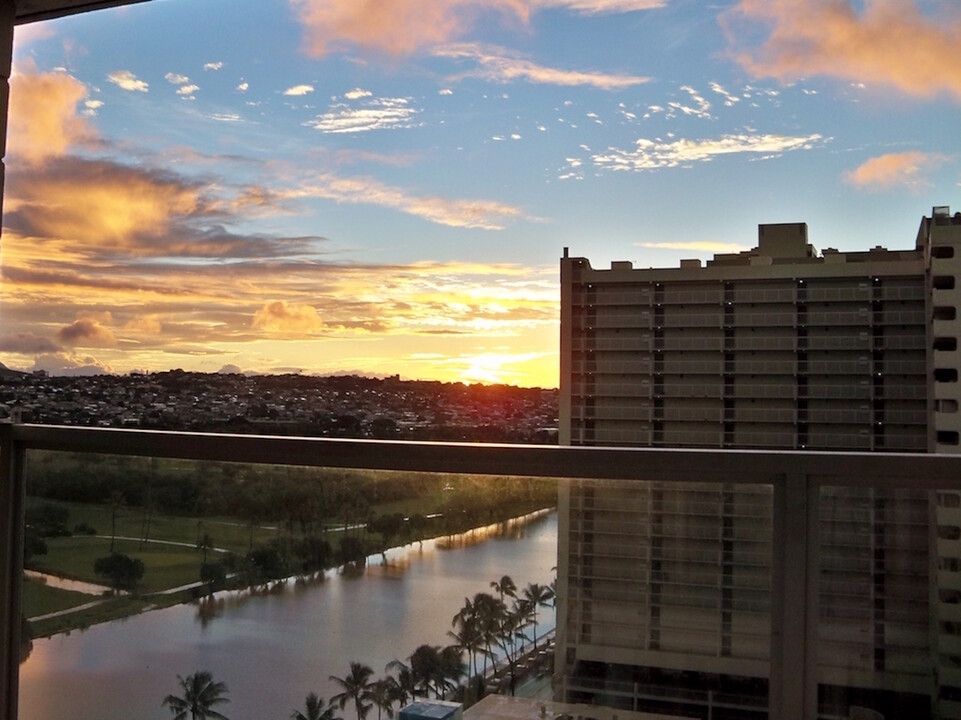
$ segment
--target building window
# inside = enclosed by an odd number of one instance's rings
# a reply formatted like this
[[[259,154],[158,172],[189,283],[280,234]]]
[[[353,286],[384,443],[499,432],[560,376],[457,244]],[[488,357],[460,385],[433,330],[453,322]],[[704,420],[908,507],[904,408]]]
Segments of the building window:
[[[945,383],[953,383],[958,381],[958,368],[937,368],[934,372],[934,377],[936,382]]]

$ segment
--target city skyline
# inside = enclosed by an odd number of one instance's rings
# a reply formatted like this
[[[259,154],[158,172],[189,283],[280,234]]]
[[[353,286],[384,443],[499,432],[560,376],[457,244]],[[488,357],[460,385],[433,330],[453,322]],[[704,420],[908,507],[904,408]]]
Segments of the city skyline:
[[[557,387],[558,260],[564,247],[602,260],[629,259],[642,268],[753,248],[759,222],[807,222],[817,248],[912,247],[918,221],[934,205],[961,204],[961,145],[956,115],[961,97],[961,14],[939,0],[850,2],[726,2],[706,8],[677,0],[451,0],[424,6],[403,0],[378,4],[301,0],[249,3],[156,1],[16,29],[0,264],[0,362],[17,369],[76,373],[168,370],[341,373]]]

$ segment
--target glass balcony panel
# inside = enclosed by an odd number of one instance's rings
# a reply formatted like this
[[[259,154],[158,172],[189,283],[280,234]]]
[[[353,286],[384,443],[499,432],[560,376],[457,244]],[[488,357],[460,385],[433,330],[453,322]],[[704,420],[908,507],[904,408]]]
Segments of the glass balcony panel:
[[[163,698],[178,691],[178,679],[204,670],[229,687],[230,704],[220,708],[229,718],[289,717],[310,691],[329,699],[342,690],[330,676],[345,677],[353,660],[372,668],[372,681],[388,676],[387,664],[396,659],[407,664],[418,646],[447,647],[463,629],[451,619],[481,592],[498,599],[501,580],[508,575],[517,588],[504,587],[506,608],[514,608],[536,584],[542,591],[553,583],[557,554],[556,480],[546,479],[298,467],[34,451],[27,453],[27,516],[31,572],[24,582],[24,612],[34,636],[20,666],[19,719],[40,720],[67,715],[77,718],[169,717]],[[554,618],[553,602],[544,596],[534,608],[526,604],[489,644],[492,655],[485,660],[486,647],[459,654],[465,669],[480,673],[498,663],[498,676],[488,674],[491,687],[510,686],[507,650],[516,656],[517,687],[550,695]],[[143,576],[96,572],[98,560],[118,555],[142,564]]]

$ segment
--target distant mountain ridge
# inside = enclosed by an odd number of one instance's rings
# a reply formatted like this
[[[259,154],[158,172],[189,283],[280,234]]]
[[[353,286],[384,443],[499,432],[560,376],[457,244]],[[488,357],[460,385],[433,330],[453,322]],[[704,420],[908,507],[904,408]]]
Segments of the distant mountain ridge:
[[[4,380],[8,380],[20,378],[27,376],[28,373],[11,369],[6,366],[0,361],[0,379]]]

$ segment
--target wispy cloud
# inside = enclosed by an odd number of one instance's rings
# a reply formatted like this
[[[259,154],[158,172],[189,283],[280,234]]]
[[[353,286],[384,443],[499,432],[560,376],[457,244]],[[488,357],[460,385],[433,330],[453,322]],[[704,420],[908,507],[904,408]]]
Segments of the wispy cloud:
[[[121,70],[110,73],[107,77],[108,81],[116,85],[125,91],[148,92],[149,84],[145,81],[138,79],[130,70]]]
[[[502,230],[507,221],[523,217],[522,210],[517,206],[495,201],[454,199],[431,195],[415,195],[403,189],[386,185],[372,178],[356,177],[341,177],[331,174],[321,174],[291,194],[300,197],[320,197],[344,203],[378,205],[423,218],[431,222],[452,227]]]
[[[533,0],[533,5],[537,8],[562,8],[589,15],[600,14],[623,13],[656,9],[666,7],[666,0]]]
[[[354,0],[290,0],[305,30],[305,44],[308,54],[317,57],[353,46],[395,55],[408,55],[428,47],[463,37],[482,16],[498,15],[508,21],[527,23],[530,11],[527,0],[446,0],[442,2],[424,2],[420,0],[393,0],[389,2],[358,2]]]
[[[345,98],[349,100],[357,100],[363,98],[372,96],[372,92],[370,91],[359,88],[356,88],[345,93]]]
[[[166,80],[172,84],[179,85],[185,84],[189,82],[189,77],[184,75],[169,72],[164,76]]]
[[[246,92],[249,88],[249,83],[245,82],[241,82],[243,83],[238,84],[236,88],[237,91],[242,92]]]
[[[304,96],[310,93],[314,92],[314,87],[307,84],[299,84],[285,89],[282,94],[286,96]]]
[[[729,92],[717,82],[713,81],[710,84],[711,90],[724,98],[724,102],[725,106],[731,107],[740,102],[741,98]]]
[[[332,105],[329,111],[304,124],[325,133],[354,133],[411,127],[414,118],[419,111],[410,105],[410,98],[377,98],[366,101],[358,107],[342,103]]]
[[[910,95],[930,98],[943,92],[961,101],[961,17],[951,3],[945,3],[942,15],[926,15],[919,0],[874,0],[862,3],[849,0],[740,0],[733,8],[719,16],[729,40],[731,52],[740,64],[757,77],[773,77],[787,83],[810,75],[823,75],[849,81],[893,86]],[[766,38],[758,45],[747,39],[756,37],[758,23],[766,29]]]
[[[682,86],[680,89],[688,94],[694,105],[688,105],[675,101],[669,102],[668,106],[672,109],[685,115],[697,117],[704,119],[711,119],[711,103],[702,96],[693,88],[689,86]]]
[[[751,249],[747,246],[729,243],[724,243],[713,241],[690,241],[688,242],[649,242],[637,243],[638,247],[653,249],[662,249],[686,251],[690,251],[700,253],[713,253],[720,254],[741,252]]]
[[[813,148],[824,144],[827,140],[818,134],[803,136],[787,136],[767,134],[741,134],[737,135],[725,135],[717,139],[695,140],[682,139],[670,142],[642,138],[636,141],[634,150],[611,149],[604,153],[594,155],[593,160],[596,166],[616,170],[627,170],[636,171],[678,167],[711,160],[718,156],[734,154],[775,155],[790,151]]]
[[[223,68],[224,64],[222,61],[217,61],[215,62],[209,62],[204,64],[203,69],[206,71],[218,71]]]
[[[844,174],[843,178],[847,183],[863,189],[878,191],[901,187],[917,190],[927,185],[925,172],[936,168],[946,160],[943,155],[913,151],[912,152],[892,153],[869,159],[856,168]]]
[[[478,68],[457,75],[448,79],[455,81],[465,78],[478,78],[493,82],[508,83],[517,81],[562,86],[587,86],[610,91],[624,89],[649,82],[650,78],[642,76],[571,70],[543,66],[517,56],[502,48],[470,44],[457,44],[439,48],[434,51],[434,56],[459,60],[471,60],[477,62]]]

